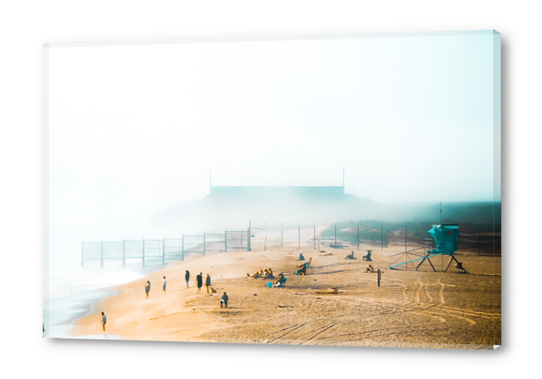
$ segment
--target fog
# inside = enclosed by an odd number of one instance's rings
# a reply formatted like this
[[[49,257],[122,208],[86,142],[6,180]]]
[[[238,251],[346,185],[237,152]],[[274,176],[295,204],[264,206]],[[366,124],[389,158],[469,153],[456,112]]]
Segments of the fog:
[[[401,218],[430,212],[407,207],[417,204],[500,201],[498,146],[494,139],[495,104],[494,36],[492,32],[372,38],[192,43],[48,48],[49,154],[45,169],[48,176],[50,252],[60,259],[79,257],[81,241],[138,238],[159,238],[247,223],[250,219],[266,222],[327,222],[336,219],[374,218]],[[209,195],[211,168],[213,186],[342,186],[344,169],[346,198],[320,201],[284,197],[281,201],[252,202],[232,198],[223,206]]]
[[[288,228],[300,224],[304,227],[329,224],[344,221],[370,220],[392,222],[429,222],[439,224],[441,218],[440,211],[441,209],[443,222],[452,223],[492,224],[494,220],[500,224],[500,203],[487,202],[481,203],[449,203],[381,204],[366,198],[355,197],[349,194],[338,196],[299,196],[295,188],[290,190],[283,188],[277,190],[275,196],[270,191],[265,191],[265,196],[260,196],[260,188],[252,187],[240,194],[218,195],[210,195],[200,200],[174,205],[159,212],[148,226],[160,230],[179,234],[186,230],[186,233],[231,230],[246,230],[249,225],[261,227],[277,227],[285,224]]]

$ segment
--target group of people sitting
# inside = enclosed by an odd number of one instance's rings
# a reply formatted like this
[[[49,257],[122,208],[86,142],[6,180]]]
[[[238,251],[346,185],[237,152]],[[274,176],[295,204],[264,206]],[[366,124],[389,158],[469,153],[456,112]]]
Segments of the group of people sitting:
[[[258,271],[252,275],[251,276],[248,272],[247,274],[247,278],[262,279],[274,279],[273,272],[271,268],[266,268],[258,272]]]
[[[367,261],[372,261],[371,257],[372,251],[373,250],[367,250],[367,255],[364,255],[362,256],[362,260]],[[350,255],[345,256],[345,259],[358,259],[354,257],[354,251],[352,251]]]

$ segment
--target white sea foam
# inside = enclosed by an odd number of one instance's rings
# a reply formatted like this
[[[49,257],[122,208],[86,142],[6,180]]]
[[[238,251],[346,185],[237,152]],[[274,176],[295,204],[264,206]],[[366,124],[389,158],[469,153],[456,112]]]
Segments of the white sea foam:
[[[49,270],[48,290],[44,294],[46,300],[50,300],[62,298],[79,292],[106,288],[137,280],[146,274],[141,270],[114,268],[93,268],[71,267],[56,267]]]
[[[43,320],[46,331],[45,336],[56,338],[70,338],[69,331],[73,327],[72,321],[87,314],[100,299],[115,293],[107,288],[137,280],[149,272],[162,268],[164,265],[155,265],[151,267],[141,268],[136,264],[124,269],[120,267],[90,267],[58,266],[50,268],[48,273],[44,278],[44,311]],[[113,335],[107,338],[114,338]]]

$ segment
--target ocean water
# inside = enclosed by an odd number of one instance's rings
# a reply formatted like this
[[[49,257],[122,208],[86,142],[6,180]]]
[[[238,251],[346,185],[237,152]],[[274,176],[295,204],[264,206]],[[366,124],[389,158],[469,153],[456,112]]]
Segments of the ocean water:
[[[130,282],[139,279],[148,273],[166,267],[161,264],[154,264],[142,269],[141,263],[132,263],[128,262],[126,268],[118,267],[94,267],[64,266],[58,265],[50,268],[48,274],[44,276],[43,309],[44,337],[53,338],[76,338],[69,334],[73,327],[73,321],[89,314],[94,311],[97,303],[103,298],[116,294],[110,287]],[[119,337],[105,333],[83,337],[94,339],[115,339]],[[101,327],[97,319],[97,330]]]

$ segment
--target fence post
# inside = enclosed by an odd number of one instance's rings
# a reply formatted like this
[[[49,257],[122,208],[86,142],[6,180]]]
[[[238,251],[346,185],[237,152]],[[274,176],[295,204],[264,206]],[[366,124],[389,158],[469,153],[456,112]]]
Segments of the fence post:
[[[182,234],[182,261],[184,261],[184,234]]]
[[[379,268],[377,271],[377,286],[380,287],[381,275],[381,271]]]
[[[384,228],[382,225],[382,229],[381,232],[382,230],[381,243],[381,250],[383,250],[383,244],[384,240],[383,242],[384,236]]]
[[[281,250],[283,250],[283,223],[281,223]]]
[[[123,268],[125,268],[126,259],[125,252],[125,240],[123,240]]]
[[[359,222],[358,220],[357,233],[357,248],[359,251],[360,239],[360,229]]]
[[[300,223],[298,223],[298,249],[300,249]]]
[[[335,240],[334,245],[335,243],[335,248],[337,248],[337,235],[336,226],[336,222],[335,225]]]
[[[143,238],[142,243],[142,266],[144,269],[145,265],[145,241]]]
[[[164,237],[162,243],[163,247],[162,245],[163,259],[163,264],[167,263],[165,261],[165,239]]]
[[[84,242],[82,242],[81,258],[81,267],[84,267]]]
[[[204,233],[203,236],[203,256],[205,256],[206,250],[206,233]]]
[[[227,231],[225,231],[225,242],[224,240],[225,246],[225,252],[227,252]]]
[[[103,248],[103,241],[101,241],[101,265],[102,269],[104,267],[104,263]]]
[[[247,243],[247,251],[251,252],[251,220],[249,220],[248,234]]]
[[[407,251],[407,229],[405,226],[405,251]]]
[[[478,241],[478,250],[479,250],[478,254],[480,257],[481,253],[481,235],[480,230],[479,228],[478,238],[479,236]]]

